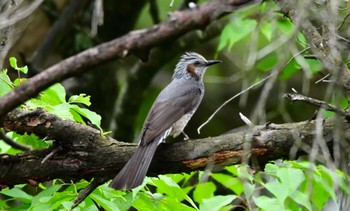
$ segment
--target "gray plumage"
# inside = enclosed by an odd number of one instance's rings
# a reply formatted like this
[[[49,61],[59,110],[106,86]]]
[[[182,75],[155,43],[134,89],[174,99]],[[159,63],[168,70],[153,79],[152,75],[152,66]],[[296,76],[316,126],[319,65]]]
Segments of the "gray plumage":
[[[203,77],[208,66],[221,62],[218,60],[211,60],[207,61],[204,57],[199,54],[192,52],[187,52],[182,56],[175,69],[171,83],[166,86],[158,96],[150,110],[144,123],[143,128],[140,134],[140,139],[139,146],[129,161],[114,179],[109,186],[115,189],[131,189],[142,184],[143,181],[158,145],[163,142],[167,136],[171,135],[175,137],[181,133],[194,113],[197,109],[204,95],[204,90]]]

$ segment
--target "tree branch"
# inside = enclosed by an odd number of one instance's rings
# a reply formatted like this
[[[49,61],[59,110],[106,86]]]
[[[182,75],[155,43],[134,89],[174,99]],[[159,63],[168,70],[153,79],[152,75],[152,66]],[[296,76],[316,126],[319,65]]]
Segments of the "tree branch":
[[[348,118],[350,117],[350,113],[349,112],[336,107],[336,106],[331,105],[323,101],[319,100],[309,97],[300,94],[294,93],[287,93],[289,94],[285,94],[284,97],[292,101],[299,101],[307,103],[312,105],[317,106],[326,110],[335,112],[336,113],[340,115]]]
[[[34,77],[29,79],[23,84],[15,89],[15,90],[0,98],[0,118],[13,109],[28,99],[37,95],[42,90],[53,84],[71,76],[79,74],[85,70],[95,65],[100,64],[109,60],[127,56],[132,52],[137,55],[140,52],[146,52],[152,48],[161,44],[175,39],[194,29],[203,28],[207,27],[211,22],[219,18],[223,15],[236,9],[241,5],[256,2],[253,0],[219,0],[203,4],[193,9],[189,9],[172,13],[168,21],[154,26],[148,29],[133,31],[117,39],[104,43],[93,48],[88,49],[74,56],[68,58],[50,67]]]
[[[56,178],[60,178],[64,180],[78,180],[83,178],[88,180],[93,178],[102,180],[112,178],[125,165],[138,145],[115,141],[110,137],[101,135],[96,129],[67,120],[63,120],[42,110],[28,113],[17,110],[9,113],[1,124],[7,130],[12,130],[20,133],[25,131],[34,133],[41,137],[46,137],[54,140],[54,144],[51,148],[33,151],[15,155],[0,154],[0,186],[11,186],[22,183],[47,181]],[[270,160],[289,157],[291,148],[310,148],[314,139],[316,137],[314,120],[304,122],[276,125],[256,126],[246,130],[224,135],[202,139],[183,141],[160,145],[147,175],[156,175],[162,173],[186,172],[203,169],[209,164],[219,168],[223,165],[228,165],[240,163],[243,156],[247,155],[244,151],[246,143],[250,143],[251,147],[250,157],[264,163]],[[331,143],[333,135],[333,127],[335,123],[331,118],[323,121],[323,136],[327,143]],[[58,149],[54,155],[44,163],[40,162],[54,149]],[[348,123],[343,125],[348,128]],[[300,149],[298,153],[304,153]]]

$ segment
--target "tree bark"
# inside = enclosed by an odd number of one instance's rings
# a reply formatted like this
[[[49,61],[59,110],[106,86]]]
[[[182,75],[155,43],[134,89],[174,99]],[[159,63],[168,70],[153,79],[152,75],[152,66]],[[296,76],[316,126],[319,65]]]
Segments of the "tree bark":
[[[65,180],[94,179],[106,179],[114,177],[130,158],[137,146],[136,144],[120,142],[100,133],[100,131],[89,126],[62,119],[39,109],[28,113],[16,109],[8,115],[0,125],[6,129],[20,133],[33,133],[45,139],[54,140],[53,146],[49,148],[27,152],[15,155],[1,154],[0,159],[0,187],[12,186],[16,184],[25,183],[35,184],[57,178]],[[157,151],[147,175],[156,175],[162,173],[172,173],[187,172],[195,170],[201,170],[209,166],[219,170],[222,166],[241,163],[242,158],[250,157],[261,163],[280,158],[290,158],[291,149],[299,149],[294,153],[306,153],[300,150],[312,145],[315,135],[315,120],[296,123],[278,124],[270,124],[262,126],[254,126],[233,133],[201,139],[175,142],[161,145]],[[323,136],[327,144],[332,144],[333,130],[335,123],[333,119],[323,120]]]

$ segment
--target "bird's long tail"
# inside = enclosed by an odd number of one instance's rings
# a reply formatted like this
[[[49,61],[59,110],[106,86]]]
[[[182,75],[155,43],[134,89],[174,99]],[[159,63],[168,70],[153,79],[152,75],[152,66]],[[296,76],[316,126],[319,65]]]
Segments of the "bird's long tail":
[[[140,185],[141,185],[145,177],[153,157],[159,143],[158,141],[153,141],[148,144],[143,146],[139,146],[136,151],[128,162],[113,180],[110,184],[109,187],[119,190],[126,188],[127,189],[131,189]]]

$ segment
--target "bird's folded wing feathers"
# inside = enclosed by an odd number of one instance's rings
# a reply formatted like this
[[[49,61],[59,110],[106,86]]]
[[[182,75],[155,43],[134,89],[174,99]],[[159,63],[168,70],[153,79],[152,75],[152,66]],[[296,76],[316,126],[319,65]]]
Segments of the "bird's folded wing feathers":
[[[203,95],[201,88],[191,88],[193,89],[188,89],[184,92],[178,94],[168,99],[157,101],[153,105],[148,115],[141,133],[141,140],[140,145],[147,144],[159,135],[170,128],[173,124],[183,116],[193,110],[200,102]]]

